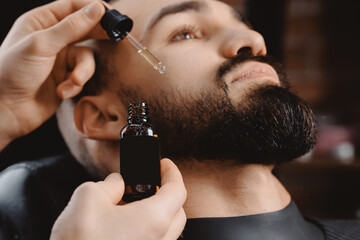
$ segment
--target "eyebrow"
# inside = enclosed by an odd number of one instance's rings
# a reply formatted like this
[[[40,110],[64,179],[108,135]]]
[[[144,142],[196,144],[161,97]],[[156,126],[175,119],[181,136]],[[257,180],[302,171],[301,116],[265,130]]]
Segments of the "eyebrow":
[[[185,1],[187,2],[182,2],[178,4],[173,5],[162,8],[159,12],[151,21],[149,25],[148,30],[152,29],[160,20],[169,15],[185,12],[189,11],[193,11],[200,12],[205,10],[209,7],[204,2],[192,1]]]

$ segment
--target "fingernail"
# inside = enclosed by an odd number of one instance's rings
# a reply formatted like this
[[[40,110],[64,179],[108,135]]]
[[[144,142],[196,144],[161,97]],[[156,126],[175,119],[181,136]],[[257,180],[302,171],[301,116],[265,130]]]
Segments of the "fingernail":
[[[108,175],[105,180],[106,181],[117,182],[122,180],[122,178],[120,174],[113,173],[109,175]]]
[[[94,2],[90,4],[89,4],[84,10],[86,16],[90,19],[95,19],[99,16],[100,12],[99,10],[100,8],[98,6],[98,2]]]
[[[73,92],[73,86],[71,85],[65,85],[63,86],[61,91],[64,99],[70,98]]]

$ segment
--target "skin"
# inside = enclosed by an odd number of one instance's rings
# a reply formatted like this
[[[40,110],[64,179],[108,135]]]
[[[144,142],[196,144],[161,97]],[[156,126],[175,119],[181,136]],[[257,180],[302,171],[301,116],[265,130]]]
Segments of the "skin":
[[[78,94],[95,70],[95,62],[92,52],[89,48],[72,45],[79,41],[91,38],[102,39],[106,38],[105,32],[100,28],[98,24],[104,12],[103,2],[90,0],[60,0],[27,12],[16,21],[0,48],[0,114],[2,118],[0,125],[0,151],[13,140],[34,130],[50,116],[54,113],[61,102]],[[111,174],[104,181],[84,183],[78,187],[64,211],[56,222],[52,232],[51,239],[129,239],[129,235],[133,239],[176,239],[180,234],[185,224],[186,218],[182,206],[186,198],[186,192],[180,172],[171,160],[164,158],[161,162],[162,187],[156,195],[143,201],[127,204],[120,202],[124,192],[124,182],[118,173]],[[139,232],[138,224],[143,225]]]
[[[92,1],[79,1],[63,1],[50,5],[37,8],[21,16],[16,22],[1,45],[0,52],[0,108],[3,118],[1,129],[0,149],[4,148],[8,143],[19,137],[27,134],[37,128],[55,112],[62,99],[72,97],[79,93],[85,83],[91,76],[96,68],[92,53],[89,48],[70,45],[82,39],[95,38],[106,38],[104,33],[97,24],[104,12],[99,2],[70,16],[68,15],[84,7]]]
[[[167,66],[166,74],[161,75],[140,57],[126,40],[114,45],[100,45],[101,53],[108,58],[110,67],[116,73],[111,90],[106,90],[96,96],[86,96],[76,104],[74,113],[75,125],[72,130],[76,127],[82,136],[73,131],[62,130],[65,139],[70,142],[74,139],[80,139],[91,158],[90,168],[96,169],[97,173],[104,175],[110,172],[119,171],[119,150],[116,144],[112,147],[111,142],[117,141],[120,130],[127,122],[127,107],[114,89],[119,89],[120,85],[136,87],[144,97],[159,95],[170,90],[183,95],[197,96],[205,89],[218,89],[213,80],[219,66],[229,58],[235,56],[238,50],[245,47],[250,47],[255,55],[267,54],[263,37],[235,18],[232,9],[227,5],[218,1],[197,1],[206,4],[205,10],[200,12],[190,11],[166,16],[148,32],[149,25],[160,9],[183,1],[137,1],[123,0],[114,2],[112,6],[133,19],[135,24],[131,33],[138,39],[157,57]],[[188,164],[177,164],[183,176],[188,195],[184,208],[188,218],[238,216],[276,211],[282,209],[288,205],[291,199],[290,195],[278,180],[271,172],[273,167],[254,164],[239,166],[228,163],[217,164],[213,162],[200,163],[194,159],[188,159]],[[279,80],[273,69],[268,64],[253,62],[244,62],[224,77],[229,90],[228,94],[234,103],[244,101],[243,96],[253,85],[262,83],[279,84]],[[72,107],[63,105],[59,119],[70,114]],[[73,154],[81,159],[81,154],[76,146],[72,147]],[[184,26],[193,26],[187,31],[175,31]],[[231,82],[239,75],[245,76],[242,81]],[[65,125],[69,126],[70,121],[60,121],[60,129]],[[262,70],[252,75],[250,70],[255,67]]]
[[[35,129],[56,111],[59,105],[58,113],[60,128],[74,156],[81,162],[81,152],[85,152],[93,161],[88,169],[104,176],[112,172],[119,172],[118,149],[111,143],[116,143],[120,129],[126,124],[127,108],[114,90],[104,91],[100,95],[83,97],[74,107],[70,100],[62,101],[79,93],[83,85],[90,77],[94,70],[94,60],[87,47],[78,48],[71,44],[90,38],[107,38],[97,25],[103,13],[102,5],[96,4],[91,18],[86,17],[84,8],[90,1],[83,1],[61,1],[26,15],[18,20],[0,49],[0,114],[4,117],[1,126],[0,144],[1,149],[13,140],[30,132]],[[223,3],[215,1],[205,1],[208,5],[207,11],[200,14],[189,12],[173,15],[165,18],[149,32],[144,31],[154,15],[161,7],[181,1],[170,1],[123,0],[115,2],[113,6],[134,20],[135,24],[132,34],[143,42],[166,66],[168,70],[165,75],[160,75],[141,59],[125,40],[111,48],[104,47],[102,51],[113,61],[119,81],[123,84],[134,86],[141,86],[141,92],[146,96],[160,94],[167,89],[171,89],[182,94],[189,94],[195,96],[205,89],[213,89],[217,87],[209,80],[214,79],[217,68],[227,59],[236,55],[237,51],[244,47],[250,47],[254,54],[266,54],[265,44],[261,35],[251,30],[243,23],[238,22],[233,16],[231,9]],[[230,163],[218,165],[214,163],[200,163],[190,158],[186,163],[178,165],[188,192],[188,196],[183,207],[188,218],[204,217],[237,216],[275,211],[284,208],[290,201],[290,195],[271,173],[272,166],[253,165],[235,166]],[[278,85],[278,78],[272,74],[268,67],[258,63],[251,62],[239,65],[237,69],[226,76],[226,82],[229,88],[229,95],[234,103],[241,101],[246,90],[255,84],[267,82]],[[73,229],[75,236],[90,229],[80,223],[88,218],[86,209],[82,212],[75,207],[66,214],[80,215],[76,223],[59,218],[57,232],[67,229]],[[93,200],[89,195],[99,195],[99,184],[82,187],[91,191],[77,191],[68,205],[77,204],[77,198],[89,200],[88,207],[95,203],[101,203],[104,208],[116,205],[116,200],[109,202]],[[193,35],[196,39],[183,39],[184,35],[171,35],[179,24],[190,24],[199,23],[202,35]],[[183,203],[174,199],[168,202],[176,211],[170,216],[164,211],[158,215],[161,223],[170,222],[160,236],[165,237],[177,212],[181,211]],[[254,63],[267,74],[246,74],[245,81],[231,82],[235,78],[250,69]],[[178,185],[172,186],[185,197],[186,193],[181,187],[182,179],[176,178]],[[98,208],[99,222],[109,221]],[[176,231],[184,225],[184,215],[175,226]],[[160,201],[150,201],[146,208],[150,208]],[[72,3],[65,7],[54,6],[63,2]],[[51,12],[61,13],[55,19]],[[164,191],[164,195],[171,195],[173,191]],[[77,239],[66,236],[60,239]],[[135,232],[129,228],[123,231]]]
[[[181,207],[185,200],[186,196],[186,192],[181,175],[174,163],[167,159],[161,160],[161,168],[162,186],[155,196],[129,204],[120,201],[124,192],[124,182],[121,176],[117,173],[110,174],[104,181],[100,181],[96,183],[90,182],[85,183],[78,187],[74,193],[68,205],[54,224],[50,240],[103,239],[165,239],[163,240],[177,239],[185,226],[186,218],[184,211]]]

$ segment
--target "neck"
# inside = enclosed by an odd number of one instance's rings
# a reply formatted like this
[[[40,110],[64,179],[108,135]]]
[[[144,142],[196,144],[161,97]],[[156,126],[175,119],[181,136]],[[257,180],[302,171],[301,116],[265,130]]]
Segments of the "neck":
[[[183,176],[184,182],[188,193],[188,197],[184,205],[185,212],[188,218],[219,217],[241,216],[272,212],[285,208],[291,202],[291,197],[284,187],[272,173],[272,166],[268,166],[257,164],[245,164],[241,165],[230,162],[210,161],[200,162],[196,160],[176,162]]]

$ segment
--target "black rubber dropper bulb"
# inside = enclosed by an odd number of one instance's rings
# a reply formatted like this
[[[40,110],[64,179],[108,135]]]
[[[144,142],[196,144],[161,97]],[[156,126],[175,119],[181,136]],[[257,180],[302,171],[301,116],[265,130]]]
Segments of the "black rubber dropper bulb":
[[[133,26],[133,21],[127,16],[122,14],[118,11],[114,9],[109,10],[105,5],[105,13],[100,22],[100,24],[105,31],[106,31],[109,38],[115,42],[122,41],[120,40],[124,39],[131,30]]]

